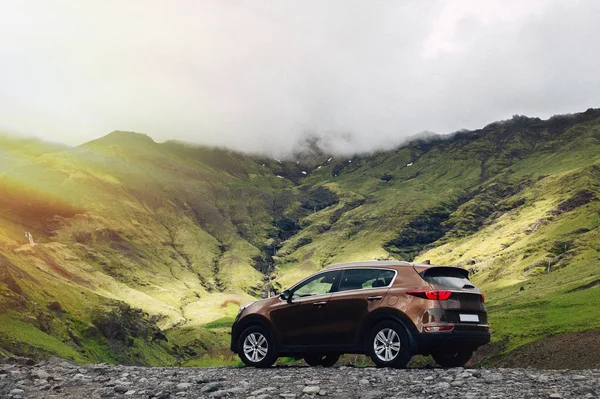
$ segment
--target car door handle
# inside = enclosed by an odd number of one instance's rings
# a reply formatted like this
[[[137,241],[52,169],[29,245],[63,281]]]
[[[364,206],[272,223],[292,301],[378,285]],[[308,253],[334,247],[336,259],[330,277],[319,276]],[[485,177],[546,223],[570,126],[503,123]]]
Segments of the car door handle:
[[[372,301],[380,300],[384,297],[380,296],[370,296],[372,297],[368,297],[367,300]]]
[[[312,306],[322,306],[326,305],[327,302],[317,302],[312,304],[314,305]]]

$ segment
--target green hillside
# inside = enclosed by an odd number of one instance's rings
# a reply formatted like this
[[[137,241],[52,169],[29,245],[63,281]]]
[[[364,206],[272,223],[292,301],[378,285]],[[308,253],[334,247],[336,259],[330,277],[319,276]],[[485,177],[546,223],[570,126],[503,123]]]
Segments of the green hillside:
[[[117,131],[76,148],[53,145],[34,140],[0,136],[0,351],[39,357],[56,354],[82,362],[119,362],[135,364],[210,364],[227,359],[227,326],[239,305],[278,290],[327,265],[344,261],[378,259],[429,260],[433,263],[465,266],[473,272],[473,279],[485,291],[498,357],[526,343],[549,335],[600,328],[596,287],[600,282],[600,110],[591,109],[583,113],[541,120],[519,116],[475,130],[414,140],[391,151],[351,156],[328,155],[315,146],[284,162],[241,153],[174,142],[156,143],[146,135]],[[25,231],[32,233],[34,246],[25,237]]]

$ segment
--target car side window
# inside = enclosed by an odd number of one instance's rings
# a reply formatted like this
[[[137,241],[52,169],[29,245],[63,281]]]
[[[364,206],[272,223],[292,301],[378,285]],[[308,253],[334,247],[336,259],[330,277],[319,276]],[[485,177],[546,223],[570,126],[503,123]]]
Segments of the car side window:
[[[339,271],[332,271],[316,275],[302,283],[294,289],[292,298],[299,298],[317,295],[321,295],[333,292],[337,288],[337,284],[339,279],[340,273]]]
[[[373,284],[373,287],[385,287],[391,284],[392,281],[395,275],[395,272],[391,270],[387,270],[381,269],[379,272],[377,279]]]
[[[370,269],[349,269],[344,271],[340,285],[339,291],[344,291],[362,289],[385,287],[391,283],[395,273],[391,270],[387,270],[368,268]]]
[[[349,269],[344,271],[340,285],[340,291],[344,291],[368,288],[372,288],[373,283],[376,281],[379,273],[379,269]]]

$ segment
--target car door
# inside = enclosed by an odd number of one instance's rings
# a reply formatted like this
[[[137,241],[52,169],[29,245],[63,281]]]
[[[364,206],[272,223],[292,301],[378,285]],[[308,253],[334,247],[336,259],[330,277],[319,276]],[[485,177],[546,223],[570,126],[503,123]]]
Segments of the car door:
[[[328,303],[323,315],[327,321],[324,327],[325,334],[321,337],[324,344],[332,344],[344,346],[355,345],[359,328],[369,314],[380,306],[395,276],[396,272],[390,269],[366,268],[344,269],[338,290],[330,296]]]
[[[322,326],[324,322],[324,311],[332,292],[336,291],[341,271],[328,271],[310,277],[290,290],[291,301],[281,300],[271,311],[270,317],[281,338],[282,344],[286,346],[293,346],[316,345],[320,344]]]

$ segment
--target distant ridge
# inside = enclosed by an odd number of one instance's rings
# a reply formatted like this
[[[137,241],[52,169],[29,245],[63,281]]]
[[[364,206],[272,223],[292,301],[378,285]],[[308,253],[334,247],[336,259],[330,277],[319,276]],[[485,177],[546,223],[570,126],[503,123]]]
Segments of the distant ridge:
[[[152,145],[157,144],[151,137],[146,134],[127,131],[116,130],[104,136],[94,140],[85,143],[79,146],[81,147],[100,146],[104,145],[106,146],[113,145],[127,146],[148,145]]]

